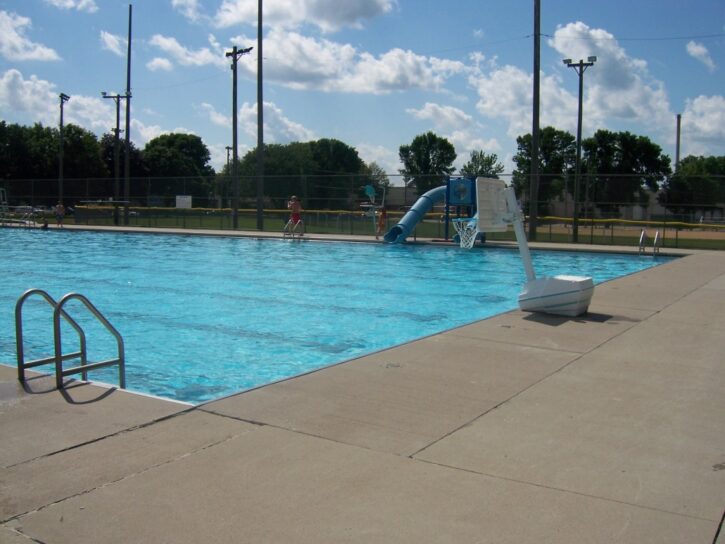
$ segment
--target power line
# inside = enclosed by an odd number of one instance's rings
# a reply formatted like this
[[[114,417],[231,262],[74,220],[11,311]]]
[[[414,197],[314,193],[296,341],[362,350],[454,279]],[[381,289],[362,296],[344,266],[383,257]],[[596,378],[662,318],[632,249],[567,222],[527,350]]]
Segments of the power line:
[[[572,38],[576,40],[587,41],[602,40],[602,39],[614,41],[674,41],[700,39],[711,39],[725,37],[725,33],[719,33],[715,34],[704,34],[698,35],[676,36],[654,37],[617,37],[613,36],[610,38],[605,38],[599,37],[595,38],[591,37],[584,37]],[[541,34],[549,38],[554,38],[554,36],[550,34]]]

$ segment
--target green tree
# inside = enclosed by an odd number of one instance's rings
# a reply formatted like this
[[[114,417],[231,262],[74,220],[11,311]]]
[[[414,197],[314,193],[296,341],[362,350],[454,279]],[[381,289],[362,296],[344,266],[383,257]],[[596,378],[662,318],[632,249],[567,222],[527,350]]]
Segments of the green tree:
[[[16,205],[33,203],[38,204],[43,203],[50,204],[42,196],[56,194],[57,182],[57,146],[52,154],[50,147],[54,141],[51,129],[43,129],[41,125],[31,128],[15,124],[8,124],[4,121],[0,121],[0,175],[5,179],[15,181],[5,184],[8,191],[8,197],[11,203]],[[38,142],[33,142],[33,132],[43,137],[48,145],[42,145]],[[35,181],[30,178],[39,178],[44,181]],[[36,198],[40,193],[41,199]],[[56,169],[53,174],[53,165]]]
[[[304,206],[310,207],[307,200],[309,194],[308,189],[308,175],[315,171],[316,167],[309,142],[293,142],[286,144],[266,144],[264,156],[265,188],[265,194],[270,200],[270,205],[279,208],[284,208],[289,197],[295,193],[302,201]],[[256,175],[257,151],[255,147],[243,156],[240,162],[238,170],[241,178],[241,194],[251,203],[256,197]],[[231,173],[231,161],[228,171],[226,165],[223,171]]]
[[[95,134],[83,128],[73,124],[69,124],[64,127],[63,135],[64,151],[64,176],[70,178],[100,178],[109,176],[109,172],[101,156],[101,147]]]
[[[687,215],[690,221],[693,217],[693,213],[715,208],[717,204],[725,195],[725,157],[714,157],[688,156],[680,162],[678,169],[663,185],[663,190],[658,198],[659,202],[668,209],[675,213]]]
[[[671,172],[669,156],[664,155],[660,147],[645,136],[639,136],[626,132],[613,132],[605,130],[599,130],[591,137],[582,142],[583,156],[582,160],[583,184],[589,183],[589,199],[605,210],[616,210],[619,206],[637,203],[645,206],[648,201],[646,189],[657,191],[659,182],[664,180]]]
[[[214,174],[214,169],[209,165],[210,155],[208,148],[198,135],[179,133],[171,133],[159,136],[149,141],[144,148],[143,153],[148,170],[148,174],[153,177],[207,177]]]
[[[360,181],[360,177],[366,174],[366,166],[357,153],[356,149],[336,139],[322,139],[308,142],[294,142],[287,144],[270,144],[265,146],[264,162],[265,180],[265,197],[269,199],[269,205],[283,209],[292,193],[299,197],[306,208],[330,209],[347,206],[355,197],[356,187]],[[256,149],[251,149],[240,161],[240,175],[242,179],[242,195],[249,198],[256,197]]]
[[[11,192],[14,201],[30,202],[49,205],[55,202],[58,194],[59,152],[60,135],[58,129],[46,127],[39,124],[28,127],[0,122],[0,166],[4,178],[24,180],[12,184]],[[89,191],[94,190],[95,186],[90,180],[107,176],[107,170],[101,158],[99,142],[94,134],[74,124],[64,125],[64,153],[63,170],[64,184],[63,191],[66,204],[71,204],[86,197]]]
[[[159,136],[149,141],[143,149],[143,159],[150,177],[161,179],[154,180],[153,192],[164,196],[168,199],[177,194],[186,194],[191,195],[200,200],[205,204],[212,191],[212,182],[215,170],[209,164],[210,154],[208,149],[199,136],[191,134],[172,133]]]
[[[504,166],[500,163],[496,154],[488,154],[481,150],[471,150],[469,161],[464,164],[460,171],[462,176],[471,177],[485,177],[497,179],[504,170]]]
[[[418,194],[422,194],[435,187],[444,183],[454,170],[453,163],[457,156],[453,145],[446,139],[438,136],[431,131],[414,138],[410,145],[402,145],[399,149],[399,156],[404,168],[400,170],[406,184],[416,186]]]
[[[101,158],[105,165],[108,172],[109,177],[113,178],[115,173],[114,152],[114,135],[110,133],[105,133],[102,137],[99,143],[101,151]],[[132,140],[130,143],[130,173],[133,178],[144,177],[148,177],[148,169],[145,164],[142,152],[135,145]],[[123,179],[125,175],[125,142],[122,136],[119,142],[119,155],[120,175]]]
[[[34,163],[33,159],[30,155],[29,142],[29,132],[27,128],[16,124],[8,124],[4,121],[0,121],[0,173],[4,179],[19,179],[32,177],[31,171]]]
[[[549,126],[540,130],[539,169],[539,188],[538,192],[539,212],[543,214],[547,213],[548,204],[552,199],[561,196],[565,190],[567,178],[575,166],[576,148],[576,138],[569,133]],[[513,173],[512,182],[518,195],[529,195],[530,187],[532,135],[528,134],[517,138],[518,153],[513,158],[516,168]],[[522,198],[528,203],[528,198]],[[569,192],[573,192],[572,186]]]
[[[83,200],[93,197],[99,197],[96,191],[100,190],[99,180],[108,177],[109,173],[101,157],[101,147],[95,134],[74,124],[64,125],[63,136],[63,146],[64,150],[63,163],[64,178],[63,197],[66,205],[71,205]],[[108,192],[104,189],[103,196]]]
[[[42,124],[37,123],[30,127],[24,127],[26,143],[26,151],[31,161],[30,168],[23,177],[42,179],[57,179],[58,173],[59,134],[57,129],[53,129],[49,127],[43,127]]]
[[[364,173],[365,164],[359,156],[356,149],[338,140],[325,138],[310,143],[312,157],[315,163],[315,169],[314,175],[309,181],[309,197],[308,206],[319,208],[347,208],[357,199],[357,186],[361,184],[355,179],[356,175]]]
[[[365,185],[372,185],[376,190],[376,192],[381,192],[388,189],[391,185],[389,178],[384,169],[379,164],[374,161],[372,161],[365,165],[363,170],[365,174],[364,181]]]

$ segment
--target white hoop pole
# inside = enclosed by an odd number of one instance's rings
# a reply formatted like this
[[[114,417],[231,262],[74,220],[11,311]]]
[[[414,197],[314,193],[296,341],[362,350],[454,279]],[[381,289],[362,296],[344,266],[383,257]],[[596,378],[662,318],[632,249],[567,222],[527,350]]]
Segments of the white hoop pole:
[[[522,216],[517,203],[513,187],[509,187],[505,189],[506,201],[513,224],[521,257],[523,262],[528,282],[535,280],[536,276],[533,267],[525,232],[523,227]]]

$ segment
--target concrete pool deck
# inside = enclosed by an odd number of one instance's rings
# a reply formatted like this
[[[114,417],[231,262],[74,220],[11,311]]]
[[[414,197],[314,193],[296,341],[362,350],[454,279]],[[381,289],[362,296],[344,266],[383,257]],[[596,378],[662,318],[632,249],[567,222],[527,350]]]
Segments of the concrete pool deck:
[[[0,365],[0,543],[282,542],[309,543],[365,542],[538,543],[713,543],[725,509],[725,338],[725,252],[692,251],[682,259],[597,286],[589,313],[579,318],[564,318],[514,311],[289,380],[194,407],[78,382],[59,393],[49,377],[37,377],[20,386],[15,368]],[[716,542],[725,543],[725,527]]]

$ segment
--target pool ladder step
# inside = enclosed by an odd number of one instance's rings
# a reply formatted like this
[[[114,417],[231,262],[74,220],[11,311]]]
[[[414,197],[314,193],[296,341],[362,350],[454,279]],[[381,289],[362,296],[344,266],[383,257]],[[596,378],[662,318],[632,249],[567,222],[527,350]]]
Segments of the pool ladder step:
[[[18,371],[18,378],[21,382],[25,382],[25,370],[31,368],[55,362],[56,387],[61,390],[64,386],[63,377],[81,373],[83,380],[87,380],[87,373],[92,370],[117,365],[119,372],[119,385],[120,389],[125,389],[125,349],[122,336],[94,305],[85,296],[78,293],[68,293],[56,302],[45,290],[33,288],[24,292],[16,302],[15,311],[16,340]],[[30,361],[25,360],[24,350],[22,309],[26,300],[33,296],[41,296],[53,309],[54,355]],[[117,346],[117,357],[100,362],[88,363],[86,336],[81,326],[67,312],[64,307],[69,300],[79,300],[116,340]],[[61,317],[76,331],[79,339],[79,347],[78,351],[62,354]],[[63,368],[63,362],[80,358],[80,365],[69,368]]]
[[[642,229],[639,241],[639,253],[642,254],[646,252],[647,236],[646,229]],[[654,238],[652,247],[653,251],[653,255],[658,254],[660,249],[659,230],[656,230]]]

